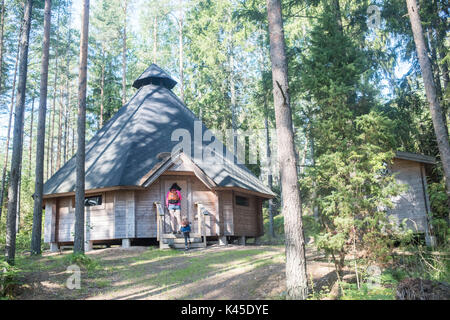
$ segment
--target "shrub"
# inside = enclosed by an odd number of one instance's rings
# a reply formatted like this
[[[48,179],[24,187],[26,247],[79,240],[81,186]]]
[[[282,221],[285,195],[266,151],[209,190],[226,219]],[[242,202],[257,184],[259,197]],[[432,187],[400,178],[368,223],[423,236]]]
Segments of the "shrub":
[[[448,198],[445,190],[444,179],[439,183],[430,183],[428,189],[430,197],[430,202],[432,214],[431,217],[431,223],[433,227],[433,232],[436,237],[437,243],[439,245],[445,245],[449,243],[450,237],[450,230],[448,220],[449,211],[448,202]]]
[[[75,264],[86,269],[89,273],[98,269],[100,265],[99,264],[96,260],[89,257],[84,254],[74,253],[65,256],[64,258],[66,263],[71,264]]]
[[[18,268],[10,265],[5,261],[0,261],[0,297],[5,297],[9,298],[12,297],[14,289],[15,289],[18,283],[18,276],[19,272],[20,272]]]

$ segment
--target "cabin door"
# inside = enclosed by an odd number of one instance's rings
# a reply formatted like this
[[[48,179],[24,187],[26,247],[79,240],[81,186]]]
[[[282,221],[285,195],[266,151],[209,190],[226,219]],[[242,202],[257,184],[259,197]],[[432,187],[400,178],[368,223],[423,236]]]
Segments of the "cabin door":
[[[173,183],[177,183],[181,188],[181,218],[186,217],[188,217],[188,212],[189,212],[187,199],[188,199],[187,181],[174,178],[170,178],[166,180],[165,179],[164,187],[165,185],[164,192],[164,201],[166,200],[165,198],[167,193],[169,190]],[[175,219],[169,215],[168,211],[166,211],[165,219],[166,231],[172,231],[170,225],[171,227],[171,219]]]

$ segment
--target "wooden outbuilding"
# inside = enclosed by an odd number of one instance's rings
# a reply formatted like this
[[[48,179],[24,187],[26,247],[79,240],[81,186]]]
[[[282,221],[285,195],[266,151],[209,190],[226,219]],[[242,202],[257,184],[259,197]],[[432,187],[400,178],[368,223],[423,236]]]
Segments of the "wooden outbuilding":
[[[432,244],[433,240],[431,236],[431,225],[429,221],[430,211],[430,202],[427,189],[426,169],[435,164],[436,162],[434,157],[407,152],[403,152],[397,151],[392,164],[389,168],[391,172],[396,174],[396,182],[407,185],[408,189],[400,195],[393,198],[394,208],[387,212],[400,223],[405,220],[407,226],[415,232],[424,234],[427,244]]]
[[[85,180],[86,195],[85,202],[85,232],[86,250],[92,249],[93,244],[121,242],[124,247],[139,239],[157,239],[161,244],[171,237],[170,217],[164,206],[166,192],[175,181],[182,189],[181,215],[192,221],[193,237],[201,237],[204,244],[207,239],[226,243],[231,239],[239,239],[244,242],[247,237],[258,237],[263,235],[262,205],[265,200],[274,197],[274,193],[233,156],[218,139],[211,139],[211,133],[205,126],[179,99],[171,90],[177,83],[165,72],[153,63],[132,85],[138,90],[128,103],[121,108],[95,135],[86,145]],[[44,184],[45,218],[44,241],[51,244],[51,249],[56,251],[59,246],[73,244],[75,215],[75,157],[73,157]],[[215,161],[206,161],[202,156],[214,140]],[[179,148],[181,136],[190,138],[192,145],[183,143]],[[199,143],[193,139],[199,136],[203,138]]]

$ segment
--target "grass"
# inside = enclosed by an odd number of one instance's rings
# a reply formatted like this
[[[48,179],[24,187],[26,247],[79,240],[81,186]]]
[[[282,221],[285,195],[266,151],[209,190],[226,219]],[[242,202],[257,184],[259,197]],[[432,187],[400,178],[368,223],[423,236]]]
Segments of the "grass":
[[[80,299],[102,295],[122,296],[124,291],[135,292],[141,289],[152,294],[162,293],[170,289],[194,283],[212,276],[216,276],[229,271],[241,270],[253,270],[273,264],[284,263],[284,256],[277,247],[242,248],[238,250],[200,251],[194,251],[187,253],[175,250],[161,250],[151,247],[144,251],[119,251],[116,255],[112,254],[96,253],[86,255],[64,254],[41,256],[17,255],[16,264],[21,271],[22,286],[28,290],[34,290],[32,283],[41,283],[38,295],[42,294],[44,299],[48,296],[63,299]],[[81,290],[70,290],[66,288],[66,282],[71,273],[66,269],[73,264],[79,265],[81,273]],[[192,296],[202,297],[203,293],[196,293]]]
[[[178,251],[164,251],[150,250],[141,256],[134,258],[135,263],[123,271],[123,275],[130,280],[140,279],[147,284],[161,287],[190,282],[194,282],[213,274],[224,272],[232,268],[236,268],[250,263],[255,269],[268,263],[254,257],[265,252],[260,249],[250,249],[248,250],[210,253],[206,255],[187,254],[182,263],[177,265],[177,262],[171,258],[183,256],[183,253]],[[168,268],[149,275],[149,270],[154,262],[159,262],[162,260],[167,260]]]
[[[366,283],[361,284],[360,289],[357,288],[357,284],[351,283],[342,283],[343,293],[340,300],[395,300],[395,287],[386,287],[382,285],[373,285],[371,286]]]
[[[169,298],[167,291],[188,288],[192,291],[183,292],[182,298],[202,298],[205,291],[193,289],[200,284],[209,287],[209,281],[221,281],[226,286],[225,277],[232,277],[242,285],[241,289],[253,297],[259,294],[256,290],[260,285],[256,282],[266,281],[261,279],[257,281],[249,278],[242,284],[242,278],[248,271],[261,270],[265,267],[274,266],[278,271],[285,262],[283,246],[271,245],[272,246],[242,247],[235,249],[212,249],[186,252],[174,250],[162,250],[152,247],[145,250],[117,250],[95,251],[87,255],[76,255],[68,253],[40,256],[16,255],[17,279],[30,290],[40,283],[43,298],[79,299],[102,296],[127,298],[126,291],[133,298],[142,290],[142,296],[149,297],[162,294]],[[368,275],[364,274],[364,262],[359,260],[361,288],[357,288],[355,283],[342,283],[343,291],[342,300],[368,300],[395,299],[395,291],[398,283],[408,276],[448,282],[449,262],[445,257],[437,257],[421,252],[422,257],[414,254],[398,256],[388,265],[384,266],[375,286],[368,285]],[[65,285],[70,273],[66,268],[73,264],[79,265],[81,272],[81,290],[68,290]],[[320,292],[312,291],[309,299],[322,299],[330,295],[330,288],[322,286]],[[285,299],[281,291],[269,299]],[[353,269],[353,261],[347,261],[349,270]],[[309,285],[313,286],[311,274],[309,276]],[[272,272],[265,268],[267,274]]]

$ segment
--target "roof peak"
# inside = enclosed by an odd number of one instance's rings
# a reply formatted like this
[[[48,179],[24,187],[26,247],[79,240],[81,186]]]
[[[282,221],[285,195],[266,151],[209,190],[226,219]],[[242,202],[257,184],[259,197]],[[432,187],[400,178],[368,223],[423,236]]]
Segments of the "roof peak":
[[[151,84],[163,86],[171,90],[177,83],[169,74],[154,63],[153,63],[134,81],[133,86],[134,88],[138,89],[143,86]]]

